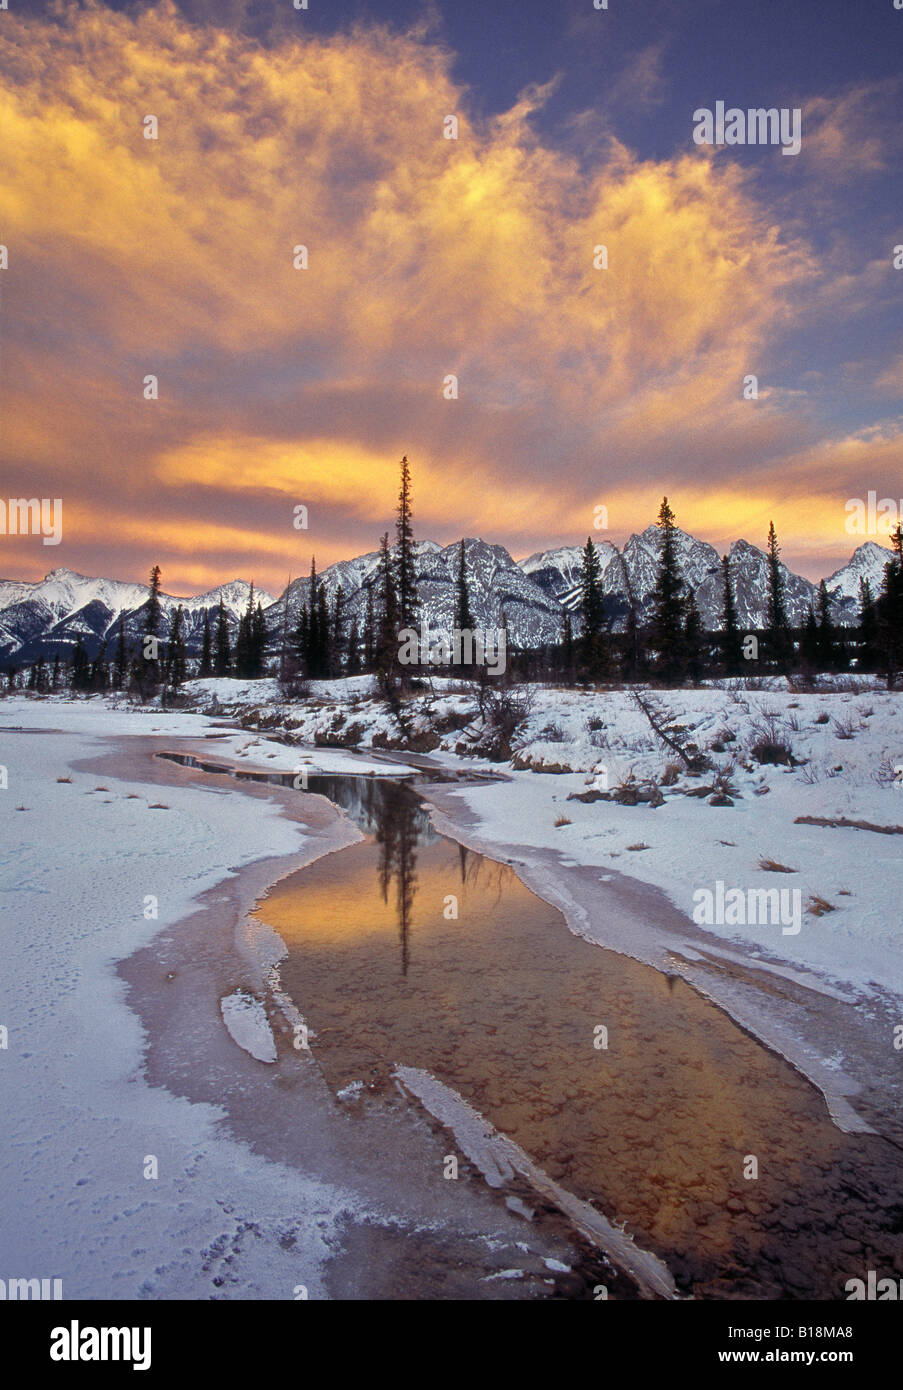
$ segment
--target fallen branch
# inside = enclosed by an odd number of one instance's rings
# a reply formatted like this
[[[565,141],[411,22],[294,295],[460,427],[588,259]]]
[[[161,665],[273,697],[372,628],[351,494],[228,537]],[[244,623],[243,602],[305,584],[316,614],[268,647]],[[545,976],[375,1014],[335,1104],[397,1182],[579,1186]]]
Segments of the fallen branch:
[[[689,772],[698,773],[707,769],[710,765],[709,759],[703,754],[690,755],[684,750],[677,741],[665,732],[660,721],[655,715],[649,704],[635,690],[631,692],[634,700],[643,713],[657,737],[680,758]]]
[[[806,816],[795,817],[795,823],[836,828],[855,828],[883,834],[903,834],[903,826],[883,826],[861,820],[857,820],[841,817],[834,819],[822,817]]]

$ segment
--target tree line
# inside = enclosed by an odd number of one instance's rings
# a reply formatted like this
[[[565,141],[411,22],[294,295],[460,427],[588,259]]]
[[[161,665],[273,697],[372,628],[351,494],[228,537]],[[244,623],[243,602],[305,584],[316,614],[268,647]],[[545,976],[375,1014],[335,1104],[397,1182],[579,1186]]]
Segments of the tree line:
[[[582,551],[578,614],[564,610],[559,641],[534,649],[511,650],[504,679],[544,680],[572,684],[650,680],[669,685],[757,673],[810,675],[849,670],[883,674],[892,688],[903,669],[903,526],[891,535],[891,551],[878,594],[861,578],[857,624],[844,627],[833,620],[831,599],[824,580],[801,628],[789,623],[785,573],[773,522],[767,537],[767,618],[762,630],[745,631],[738,620],[735,584],[729,556],[722,556],[720,627],[704,629],[693,590],[680,571],[674,512],[665,496],[657,518],[661,552],[649,611],[640,618],[625,569],[627,608],[622,631],[616,632],[603,593],[599,556],[591,536]],[[365,583],[364,617],[348,616],[342,584],[337,585],[330,600],[313,556],[300,607],[293,616],[287,588],[280,639],[270,634],[253,586],[233,644],[225,604],[204,614],[201,654],[190,673],[196,677],[231,676],[252,680],[277,673],[285,695],[301,693],[304,681],[374,673],[387,696],[409,688],[419,671],[399,663],[399,630],[418,627],[419,615],[410,464],[402,458],[393,545],[384,532],[375,571]],[[129,691],[144,701],[157,696],[174,702],[188,674],[183,605],[173,609],[165,636],[160,593],[161,571],[156,564],[151,571],[149,597],[140,613],[137,649],[128,648],[124,618],[120,619],[112,658],[108,658],[106,639],[91,660],[79,635],[70,660],[48,663],[41,654],[25,673],[7,668],[8,690],[21,685],[40,692],[69,688],[78,692]],[[466,632],[474,629],[463,539],[459,548],[455,582],[454,628]],[[462,667],[458,674],[480,678],[481,672]]]

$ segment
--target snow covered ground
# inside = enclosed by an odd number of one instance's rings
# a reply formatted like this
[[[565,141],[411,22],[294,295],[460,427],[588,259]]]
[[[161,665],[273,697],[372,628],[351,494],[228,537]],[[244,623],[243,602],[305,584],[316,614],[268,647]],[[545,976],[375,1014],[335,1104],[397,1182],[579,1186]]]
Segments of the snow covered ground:
[[[72,764],[97,752],[93,729],[124,727],[129,720],[94,708],[7,701],[0,712],[0,724],[70,726],[66,734],[0,733],[0,754],[9,782],[0,794],[3,921],[0,1022],[8,1031],[8,1046],[0,1052],[0,1107],[2,1114],[0,1237],[4,1277],[61,1277],[64,1298],[210,1297],[212,1272],[239,1246],[247,1296],[292,1297],[295,1285],[306,1285],[312,1298],[321,1292],[320,1274],[338,1219],[361,1205],[350,1192],[264,1159],[220,1132],[216,1107],[188,1103],[141,1081],[144,1036],[112,966],[188,913],[195,898],[255,858],[298,851],[300,829],[264,803],[249,817],[245,800],[194,788],[156,789],[69,771]],[[185,727],[186,720],[131,717],[142,733],[152,721],[163,733]],[[158,919],[144,918],[150,896],[157,899]],[[248,1239],[248,1222],[253,1222],[266,1238]]]
[[[3,968],[0,974],[0,1254],[3,1278],[61,1279],[63,1299],[374,1297],[388,1293],[378,1281],[408,1258],[415,1298],[431,1278],[467,1292],[488,1271],[518,1265],[529,1297],[548,1290],[550,1269],[569,1269],[574,1249],[562,1232],[524,1231],[522,1218],[499,1207],[482,1186],[436,1182],[445,1144],[420,1122],[346,1116],[347,1102],[333,1097],[291,1042],[275,1038],[255,984],[263,959],[240,921],[233,940],[225,886],[250,881],[248,906],[277,873],[358,838],[354,826],[320,827],[318,842],[263,789],[148,782],[142,767],[123,756],[115,776],[89,770],[114,742],[146,735],[220,759],[267,768],[396,773],[398,766],[332,749],[303,752],[249,733],[215,729],[200,715],[112,707],[107,701],[15,698],[0,702],[0,889]],[[146,1030],[117,963],[144,958],[146,993],[160,1006],[181,997],[162,1037]],[[212,949],[206,924],[180,945],[202,899],[220,937]],[[157,967],[153,950],[186,955],[181,982]],[[410,1174],[402,1189],[393,1181],[403,1160]],[[165,1066],[175,1066],[177,1086],[166,1085]],[[421,1256],[426,1247],[439,1272],[433,1275]],[[503,1280],[489,1297],[511,1297]]]

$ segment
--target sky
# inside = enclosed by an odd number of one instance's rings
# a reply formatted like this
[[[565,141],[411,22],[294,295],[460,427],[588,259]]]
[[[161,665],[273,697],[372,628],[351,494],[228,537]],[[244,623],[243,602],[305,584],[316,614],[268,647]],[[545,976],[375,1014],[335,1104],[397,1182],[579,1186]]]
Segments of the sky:
[[[903,237],[903,10],[886,0],[612,0],[598,11],[591,0],[307,0],[164,0],[152,4],[14,0],[0,14],[0,238],[9,260],[0,273],[0,496],[63,499],[63,541],[0,534],[0,578],[37,579],[56,566],[139,581],[159,562],[167,592],[195,593],[239,575],[278,593],[291,575],[372,549],[393,522],[401,455],[412,464],[415,534],[445,543],[476,534],[520,556],[594,537],[620,543],[653,522],[666,493],[682,528],[724,550],[738,536],[762,546],[773,518],[788,565],[814,579],[833,572],[867,536],[849,534],[846,501],[874,493],[903,505],[903,270],[893,264]],[[696,144],[694,111],[724,107],[800,110],[800,153],[771,144]]]

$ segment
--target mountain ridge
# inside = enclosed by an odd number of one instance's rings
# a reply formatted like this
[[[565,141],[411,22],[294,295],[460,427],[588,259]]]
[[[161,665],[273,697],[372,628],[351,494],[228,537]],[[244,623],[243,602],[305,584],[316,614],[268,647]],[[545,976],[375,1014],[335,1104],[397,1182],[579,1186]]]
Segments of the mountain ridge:
[[[47,655],[70,653],[80,635],[91,656],[105,640],[110,650],[122,623],[129,643],[135,642],[142,629],[141,615],[150,592],[148,585],[82,574],[59,566],[38,582],[0,579],[0,662],[33,661],[42,651]],[[515,560],[503,546],[474,537],[464,537],[465,565],[475,627],[485,628],[507,623],[511,642],[524,648],[558,642],[564,614],[569,611],[579,628],[581,545],[555,547]],[[595,540],[606,612],[616,631],[623,629],[631,594],[641,623],[649,616],[658,562],[660,531],[654,524],[628,538],[621,549],[605,539]],[[460,540],[446,546],[427,539],[416,544],[416,575],[422,615],[433,631],[453,627]],[[162,636],[173,608],[183,605],[187,651],[194,656],[200,652],[205,614],[212,616],[222,598],[232,638],[249,599],[250,581],[233,579],[197,595],[179,596],[161,592]],[[715,631],[720,625],[722,598],[721,556],[714,547],[677,528],[675,542],[680,572],[692,585],[704,627]],[[868,578],[876,595],[892,550],[868,540],[855,550],[849,560],[825,580],[835,622],[848,626],[857,621],[859,578]],[[755,630],[766,625],[767,554],[742,538],[733,542],[729,551],[739,626]],[[379,551],[373,551],[328,565],[319,576],[331,605],[341,583],[346,624],[355,619],[362,632],[368,588],[378,584]],[[299,577],[278,596],[254,587],[274,641],[282,634],[287,598],[291,626],[307,596],[308,577]],[[819,586],[783,566],[790,624],[802,625],[810,604],[815,608]]]

